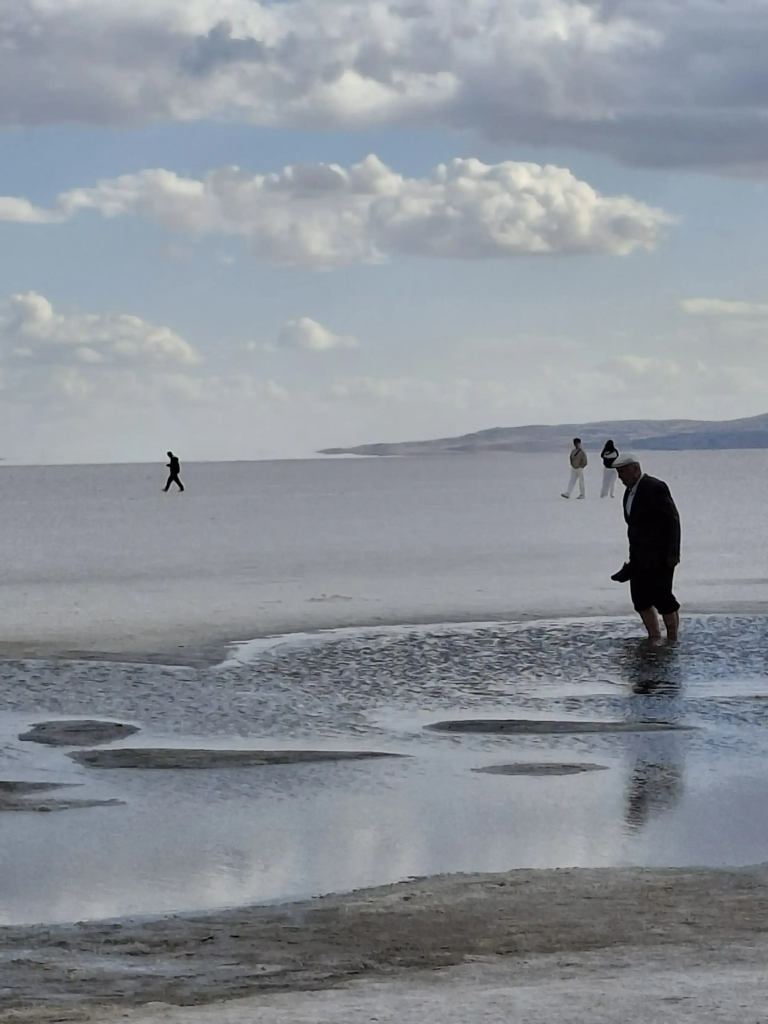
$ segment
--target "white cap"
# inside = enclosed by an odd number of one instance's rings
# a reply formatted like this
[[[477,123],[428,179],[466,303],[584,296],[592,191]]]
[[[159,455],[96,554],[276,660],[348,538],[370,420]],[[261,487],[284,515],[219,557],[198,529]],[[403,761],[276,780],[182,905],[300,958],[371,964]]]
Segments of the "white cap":
[[[613,468],[616,469],[622,468],[631,465],[639,465],[639,460],[632,454],[624,454],[617,459],[613,464]]]

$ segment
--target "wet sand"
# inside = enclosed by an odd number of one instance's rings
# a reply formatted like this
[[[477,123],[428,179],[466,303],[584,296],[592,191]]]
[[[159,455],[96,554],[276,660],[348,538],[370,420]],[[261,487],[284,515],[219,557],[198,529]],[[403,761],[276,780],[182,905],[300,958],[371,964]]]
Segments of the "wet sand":
[[[709,983],[738,969],[741,982],[750,975],[756,1007],[768,991],[764,976],[768,906],[768,868],[735,870],[657,870],[619,869],[520,871],[494,875],[442,876],[281,906],[242,908],[213,914],[1,929],[0,937],[0,1021],[39,1022],[122,1019],[130,1007],[145,1007],[133,1020],[193,1020],[188,1009],[172,1015],[153,1004],[187,1007],[257,995],[241,1016],[237,1004],[216,1007],[202,1020],[362,1020],[362,1016],[317,1016],[267,1014],[278,1005],[268,995],[333,989],[359,979],[349,999],[366,1001],[361,986],[385,982],[430,987],[420,972],[482,963],[515,989],[535,981],[549,990],[570,974],[583,982],[608,971],[615,978],[644,971],[650,995],[659,996],[654,970],[675,971],[672,1000],[680,999],[680,985],[706,966]],[[477,977],[471,973],[450,975],[451,984],[463,991],[477,986]],[[698,1019],[749,1020],[747,1002],[741,1002],[740,1017],[722,1016]],[[494,989],[483,983],[481,996],[486,999]],[[583,1020],[621,1019],[591,1015]]]
[[[46,641],[35,639],[21,641],[0,639],[0,663],[33,660],[100,662],[105,664],[188,668],[203,670],[227,663],[239,649],[252,643],[271,645],[291,637],[349,632],[375,635],[387,630],[400,631],[438,629],[454,626],[460,631],[467,627],[497,624],[526,626],[551,621],[588,620],[615,621],[618,625],[630,621],[637,641],[645,639],[642,625],[630,611],[626,601],[603,608],[590,607],[588,613],[575,599],[572,604],[558,608],[555,614],[545,603],[530,612],[501,603],[481,609],[449,610],[438,608],[426,614],[393,612],[385,615],[373,615],[364,611],[341,615],[336,610],[306,616],[303,611],[268,623],[249,618],[236,627],[214,628],[198,622],[191,628],[180,625],[171,640],[166,633],[143,632],[137,635],[126,635],[113,629],[108,635],[96,634],[87,642],[67,636]],[[749,618],[764,616],[768,613],[768,600],[730,599],[718,601],[697,600],[685,602],[684,617],[726,615]]]
[[[397,975],[393,980],[360,980],[323,992],[264,995],[202,1007],[156,1006],[90,1018],[100,1024],[117,1020],[134,1024],[357,1024],[373,1020],[382,1024],[461,1024],[482,1019],[483,1024],[551,1024],[556,1021],[566,1024],[700,1024],[706,1022],[734,1024],[763,1021],[767,993],[764,966],[765,942],[756,947],[731,944],[717,952],[673,946],[644,949],[629,948],[595,953],[533,956],[522,961],[516,958],[483,958],[455,967]]]

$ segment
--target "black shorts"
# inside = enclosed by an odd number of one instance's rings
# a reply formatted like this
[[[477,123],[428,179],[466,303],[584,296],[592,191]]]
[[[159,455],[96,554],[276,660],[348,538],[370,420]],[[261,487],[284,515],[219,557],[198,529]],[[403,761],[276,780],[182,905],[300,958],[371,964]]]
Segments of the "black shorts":
[[[672,590],[674,571],[674,567],[661,566],[653,566],[631,567],[630,588],[631,598],[635,609],[639,612],[654,607],[662,615],[669,615],[679,610],[680,606],[675,597]]]

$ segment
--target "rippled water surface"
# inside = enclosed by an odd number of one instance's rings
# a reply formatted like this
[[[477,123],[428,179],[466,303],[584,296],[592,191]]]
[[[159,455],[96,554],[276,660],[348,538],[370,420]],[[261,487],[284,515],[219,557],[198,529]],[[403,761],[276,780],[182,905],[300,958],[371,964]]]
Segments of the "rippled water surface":
[[[77,783],[79,797],[122,800],[122,804],[50,814],[5,812],[0,850],[0,921],[56,920],[222,905],[338,890],[434,872],[540,866],[639,864],[737,864],[768,860],[766,617],[710,616],[688,619],[677,647],[650,649],[639,642],[637,622],[629,620],[582,620],[335,633],[281,644],[210,669],[65,661],[0,663],[0,738],[4,778]],[[190,771],[97,770],[76,765],[63,751],[17,741],[27,724],[54,716],[112,717],[138,724],[142,731],[122,744],[370,749],[410,755],[403,759]],[[673,724],[682,728],[665,731],[544,735],[452,734],[423,729],[437,720],[474,717]],[[473,769],[523,762],[598,765],[607,770],[564,775],[488,774]]]

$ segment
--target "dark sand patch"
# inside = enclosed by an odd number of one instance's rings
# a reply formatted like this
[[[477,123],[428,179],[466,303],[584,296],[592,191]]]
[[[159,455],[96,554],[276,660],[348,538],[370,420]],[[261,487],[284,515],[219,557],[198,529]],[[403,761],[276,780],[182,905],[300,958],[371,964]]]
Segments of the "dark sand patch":
[[[487,733],[524,735],[603,733],[627,733],[657,731],[686,730],[693,727],[670,723],[653,721],[618,721],[536,720],[521,719],[491,720],[456,720],[442,721],[424,726],[428,730],[458,733]]]
[[[597,771],[607,770],[607,766],[603,765],[584,763],[514,763],[495,765],[473,769],[473,772],[499,775],[544,777],[553,776],[562,776]]]
[[[473,958],[500,957],[527,958],[537,954],[571,954],[605,949],[615,957],[623,949],[656,948],[673,956],[677,945],[721,958],[728,942],[748,947],[764,938],[768,907],[768,889],[760,870],[642,869],[570,869],[433,877],[291,904],[249,907],[204,914],[168,915],[160,918],[89,921],[74,924],[0,927],[0,1020],[47,1022],[86,1018],[99,1004],[116,1005],[122,1013],[131,1005],[161,1002],[184,1006],[268,991],[327,989],[362,975],[396,978],[409,970],[452,966]]]
[[[110,721],[88,720],[73,720],[69,721],[49,721],[34,724],[26,733],[20,734],[19,740],[53,746],[93,746],[126,738],[138,732],[139,728],[133,725]]]
[[[36,798],[18,799],[12,798],[7,800],[0,800],[0,813],[7,812],[29,812],[46,813],[102,807],[111,807],[124,806],[126,802],[116,799],[99,800],[95,799],[75,800],[63,800]]]
[[[53,789],[63,788],[69,784],[46,782],[38,782],[7,780],[0,780],[0,800],[10,795],[14,796],[47,791]]]
[[[55,789],[72,788],[70,784],[0,780],[0,812],[34,812],[43,813],[86,808],[123,805],[123,801],[112,799],[105,800],[91,799],[52,799],[38,794]]]
[[[147,748],[119,748],[99,750],[70,752],[69,756],[83,765],[101,768],[161,769],[203,769],[234,768],[321,762],[353,761],[370,759],[402,757],[406,755],[365,751],[287,750],[255,750]]]

